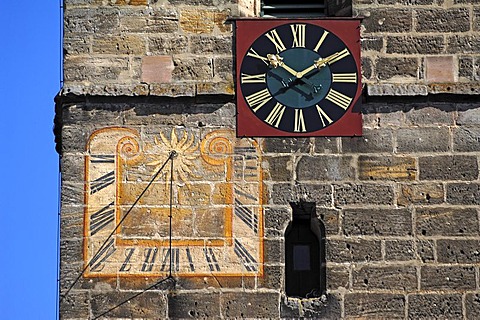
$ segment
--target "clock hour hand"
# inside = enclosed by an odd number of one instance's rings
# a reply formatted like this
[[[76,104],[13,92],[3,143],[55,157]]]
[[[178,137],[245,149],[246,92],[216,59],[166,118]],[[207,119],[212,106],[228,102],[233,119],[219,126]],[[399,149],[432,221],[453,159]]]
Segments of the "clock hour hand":
[[[314,93],[318,93],[321,89],[321,86],[315,84],[311,81],[309,79],[303,78],[303,75],[290,67],[283,62],[283,57],[282,57],[277,54],[268,54],[267,57],[269,61],[271,66],[274,68],[281,67],[294,76],[298,79],[301,79],[301,81],[310,86],[313,88]],[[285,87],[289,87],[294,80],[295,79],[289,78],[287,79],[282,79],[282,85]]]
[[[274,68],[281,67],[294,76],[298,78],[297,73],[298,75],[298,72],[287,65],[283,62],[283,57],[282,57],[277,54],[267,54],[267,57],[269,61],[271,66]]]

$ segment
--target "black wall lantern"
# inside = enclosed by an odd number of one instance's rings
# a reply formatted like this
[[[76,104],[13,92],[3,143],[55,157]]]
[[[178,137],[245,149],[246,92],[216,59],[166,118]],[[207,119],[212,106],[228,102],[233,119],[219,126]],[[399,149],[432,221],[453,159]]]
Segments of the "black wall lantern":
[[[325,227],[321,220],[317,219],[315,208],[315,203],[309,202],[291,203],[293,211],[293,218],[286,230],[285,235],[285,287],[286,295],[291,297],[310,298],[319,297],[325,293],[326,289],[326,273],[325,250]]]

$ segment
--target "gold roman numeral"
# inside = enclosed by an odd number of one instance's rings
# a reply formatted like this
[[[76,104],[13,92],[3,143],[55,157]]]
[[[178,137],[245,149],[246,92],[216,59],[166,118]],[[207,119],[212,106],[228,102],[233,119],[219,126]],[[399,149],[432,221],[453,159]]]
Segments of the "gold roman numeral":
[[[255,112],[259,110],[265,104],[272,99],[272,97],[269,92],[267,88],[266,88],[262,90],[254,93],[248,96],[246,96],[246,100],[248,104],[253,110]]]
[[[294,127],[294,132],[306,132],[305,122],[304,121],[303,110],[301,109],[295,109],[295,115],[294,120],[295,118]]]
[[[243,73],[241,73],[241,82],[242,84],[247,83],[266,83],[266,77],[265,79],[266,74],[262,74],[250,75]]]
[[[252,48],[250,48],[247,54],[247,56],[249,56],[258,59],[262,61],[267,65],[269,65],[269,61],[268,58],[260,55]]]
[[[328,31],[324,31],[316,46],[315,45],[314,51],[318,52],[318,51],[325,39],[329,33]]]
[[[292,48],[295,47],[305,47],[305,33],[306,25],[304,24],[293,24],[295,25],[290,25],[293,37],[293,41]]]
[[[285,111],[286,107],[277,102],[277,103],[272,110],[265,120],[267,123],[277,128],[278,128],[279,125]]]
[[[326,99],[337,105],[345,110],[348,108],[352,100],[353,99],[349,97],[332,89],[329,92],[325,98]]]
[[[276,30],[275,29],[266,34],[265,35],[275,46],[277,53],[278,53],[287,49],[286,48],[278,34]]]
[[[328,62],[330,65],[344,58],[349,55],[350,55],[350,53],[346,47],[344,50],[340,51],[339,55],[333,59]]]
[[[333,122],[331,119],[324,111],[319,105],[316,105],[317,110],[320,118],[322,122],[323,127],[325,127],[327,125],[325,121],[327,121],[329,125],[330,124]]]
[[[332,82],[336,82],[353,83],[357,83],[357,74],[355,73],[332,73]]]

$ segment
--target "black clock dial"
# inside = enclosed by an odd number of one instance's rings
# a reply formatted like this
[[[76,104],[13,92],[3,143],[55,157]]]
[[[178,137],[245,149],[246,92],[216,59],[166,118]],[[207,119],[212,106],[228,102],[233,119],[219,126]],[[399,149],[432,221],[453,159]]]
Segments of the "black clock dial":
[[[343,41],[333,33],[319,26],[302,22],[298,23],[287,23],[269,30],[254,41],[242,59],[239,78],[240,82],[241,93],[251,111],[258,118],[269,125],[282,131],[295,133],[310,132],[320,130],[338,121],[351,107],[358,89],[359,73],[356,62],[349,49]]]

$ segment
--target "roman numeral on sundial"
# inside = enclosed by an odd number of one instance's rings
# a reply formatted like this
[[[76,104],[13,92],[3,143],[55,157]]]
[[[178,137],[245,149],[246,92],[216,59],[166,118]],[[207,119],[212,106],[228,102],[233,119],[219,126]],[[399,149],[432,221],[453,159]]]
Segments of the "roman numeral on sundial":
[[[114,171],[110,171],[102,176],[90,182],[90,194],[93,194],[107,187],[115,182],[115,173]]]
[[[114,163],[115,159],[115,156],[113,155],[91,155],[91,159],[90,162],[93,163]]]
[[[154,265],[158,250],[158,248],[154,247],[156,248],[146,248],[145,252],[144,253],[145,259],[142,266],[141,271],[145,272],[149,272],[152,271]]]
[[[244,266],[247,271],[257,271],[257,262],[244,246],[238,241],[240,240],[235,239],[234,242],[234,251],[237,255],[242,261]]]
[[[172,248],[171,250],[169,249],[163,249],[163,259],[160,271],[179,271],[179,249],[177,248]],[[170,263],[172,264],[170,270]]]
[[[104,262],[117,250],[114,246],[114,240],[112,237],[106,245],[104,245],[102,249],[96,253],[89,263],[91,272],[97,272],[101,271],[104,267]]]
[[[258,218],[256,214],[250,209],[237,199],[235,199],[235,209],[234,211],[236,216],[241,220],[251,229],[256,233],[258,232]]]
[[[115,215],[114,202],[111,202],[111,203],[91,215],[90,220],[90,229],[91,235],[94,235],[109,224],[114,221],[115,217]]]
[[[214,253],[212,248],[203,248],[203,249],[208,266],[211,272],[212,271],[220,271],[220,267]]]

